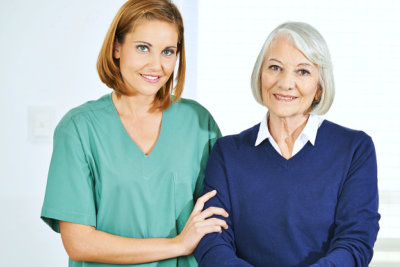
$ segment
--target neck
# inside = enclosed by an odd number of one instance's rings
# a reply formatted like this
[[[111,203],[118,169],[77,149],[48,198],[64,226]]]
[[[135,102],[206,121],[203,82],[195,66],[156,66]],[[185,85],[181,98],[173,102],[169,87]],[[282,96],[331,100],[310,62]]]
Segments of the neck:
[[[281,150],[285,150],[286,158],[291,157],[295,141],[305,127],[310,114],[293,117],[279,117],[270,113],[269,112],[268,121],[268,127],[271,135],[277,143]]]
[[[125,116],[136,117],[140,117],[148,115],[152,113],[157,113],[158,109],[154,108],[154,96],[137,96],[139,95],[131,96],[121,95],[117,96],[115,92],[112,92],[112,98],[113,102],[119,114]]]

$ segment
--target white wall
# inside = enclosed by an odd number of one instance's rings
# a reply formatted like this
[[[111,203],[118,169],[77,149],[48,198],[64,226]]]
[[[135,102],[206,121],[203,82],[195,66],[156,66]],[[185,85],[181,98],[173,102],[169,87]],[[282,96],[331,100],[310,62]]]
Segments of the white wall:
[[[40,211],[44,195],[47,174],[52,147],[51,137],[45,137],[40,140],[28,138],[28,107],[45,108],[46,112],[54,112],[52,124],[48,125],[52,129],[67,110],[90,99],[94,99],[108,91],[98,79],[95,67],[97,55],[110,22],[119,7],[124,1],[76,1],[45,1],[11,0],[1,2],[0,15],[1,48],[0,53],[1,92],[0,105],[1,109],[0,124],[2,128],[0,135],[1,158],[0,163],[0,203],[2,214],[0,233],[0,252],[3,266],[67,266],[67,257],[63,249],[59,235],[52,232],[40,219]]]
[[[249,78],[255,58],[267,34],[277,25],[286,20],[301,20],[311,23],[321,31],[330,46],[335,67],[337,87],[337,97],[328,118],[344,125],[364,130],[373,137],[378,153],[382,219],[380,236],[385,238],[400,237],[398,225],[400,209],[400,195],[399,172],[400,152],[398,115],[400,111],[397,102],[400,90],[397,80],[397,65],[400,59],[399,8],[394,0],[368,1],[285,1],[275,2],[260,0],[242,1],[234,0],[175,0],[185,19],[188,62],[188,76],[184,96],[195,98],[210,110],[219,124],[224,134],[236,133],[259,122],[265,110],[254,102],[250,93]],[[44,126],[52,129],[66,111],[90,99],[95,99],[110,91],[99,80],[95,68],[96,58],[109,24],[124,0],[49,1],[1,0],[0,5],[0,93],[0,126],[0,206],[2,213],[0,224],[0,254],[3,266],[67,266],[67,259],[59,235],[54,233],[39,219],[52,147],[51,138],[45,134],[41,137],[29,137],[28,116],[29,107],[51,115]]]

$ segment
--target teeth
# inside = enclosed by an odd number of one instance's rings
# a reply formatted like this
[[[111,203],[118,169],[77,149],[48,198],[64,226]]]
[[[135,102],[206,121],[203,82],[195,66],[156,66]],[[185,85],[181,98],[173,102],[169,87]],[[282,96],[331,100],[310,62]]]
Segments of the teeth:
[[[287,97],[276,95],[275,95],[278,99],[283,100],[292,100],[296,98],[297,97]]]
[[[154,80],[155,80],[159,78],[159,76],[155,76],[141,75],[147,79]]]

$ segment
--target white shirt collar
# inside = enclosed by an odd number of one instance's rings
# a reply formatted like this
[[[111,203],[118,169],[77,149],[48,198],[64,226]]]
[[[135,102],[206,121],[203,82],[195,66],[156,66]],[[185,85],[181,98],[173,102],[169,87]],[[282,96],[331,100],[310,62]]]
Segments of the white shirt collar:
[[[271,134],[270,133],[267,125],[267,121],[268,113],[266,113],[263,117],[260,123],[260,125],[258,133],[255,144],[255,146],[257,146],[266,139],[272,138]]]
[[[296,141],[301,142],[304,146],[309,140],[312,145],[316,144],[315,143],[316,137],[319,126],[321,125],[324,119],[316,115],[312,114],[310,114],[309,118],[305,127],[301,133]],[[270,141],[274,141],[269,131],[267,124],[267,118],[268,114],[264,115],[260,125],[257,137],[255,144],[255,146],[257,146],[266,139],[270,139]]]
[[[300,135],[301,137],[307,139],[307,140],[305,143],[308,141],[314,146],[318,130],[324,119],[314,114],[310,114],[308,121],[305,127]]]

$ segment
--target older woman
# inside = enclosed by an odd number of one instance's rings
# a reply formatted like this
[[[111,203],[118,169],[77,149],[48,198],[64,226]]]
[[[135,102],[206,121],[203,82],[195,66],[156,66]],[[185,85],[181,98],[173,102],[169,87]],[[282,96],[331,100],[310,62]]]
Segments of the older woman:
[[[88,102],[68,112],[59,123],[54,133],[54,147],[41,217],[55,231],[60,232],[66,251],[70,257],[69,266],[79,267],[88,266],[113,266],[123,264],[147,266],[197,266],[196,260],[190,255],[203,235],[227,227],[225,221],[208,217],[216,214],[228,216],[221,208],[213,208],[202,211],[204,202],[215,195],[215,191],[204,195],[194,204],[202,189],[203,174],[211,147],[220,133],[217,125],[207,110],[194,101],[180,98],[183,88],[185,73],[184,31],[182,18],[176,6],[168,0],[129,0],[121,8],[112,22],[99,55],[97,67],[101,80],[114,91],[97,100]],[[177,81],[174,87],[174,68],[179,57]]]
[[[346,128],[317,116],[328,112],[334,97],[334,86],[331,61],[327,46],[321,35],[310,25],[303,23],[284,23],[276,28],[267,38],[255,64],[252,77],[252,90],[257,101],[269,109],[261,123],[236,135],[224,137],[218,140],[212,151],[207,168],[204,191],[217,190],[219,195],[205,205],[223,207],[229,214],[227,221],[229,228],[220,234],[214,232],[204,237],[194,253],[200,266],[341,266],[367,266],[372,257],[373,247],[379,227],[376,156],[372,139],[363,132]]]

